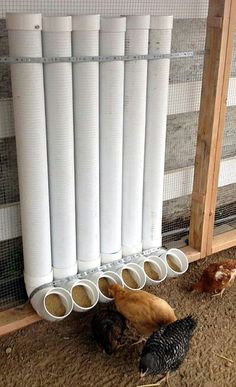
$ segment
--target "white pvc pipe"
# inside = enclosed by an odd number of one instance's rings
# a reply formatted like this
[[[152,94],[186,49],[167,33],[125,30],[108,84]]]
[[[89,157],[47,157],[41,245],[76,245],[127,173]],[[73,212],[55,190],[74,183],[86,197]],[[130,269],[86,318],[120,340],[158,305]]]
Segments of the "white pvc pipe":
[[[74,144],[73,121],[72,78],[72,67],[71,63],[51,63],[44,65],[47,128],[49,167],[50,212],[51,216],[52,250],[53,268],[54,278],[57,279],[77,274],[76,248],[75,211],[74,162]],[[71,56],[71,17],[43,17],[43,55],[47,57],[57,56],[61,57]]]
[[[142,251],[142,223],[143,189],[144,156],[145,136],[146,112],[147,63],[147,60],[140,60],[136,61],[125,62],[125,83],[124,114],[123,169],[122,226],[122,251],[125,256],[140,252]],[[150,16],[127,16],[127,23],[126,40],[125,51],[126,55],[131,55],[140,54],[144,55],[148,54],[148,43],[150,20]]]
[[[74,116],[75,140],[75,166],[76,188],[76,211],[77,233],[77,253],[78,267],[80,271],[85,271],[100,265],[100,236],[99,213],[99,66],[98,62],[89,62],[85,63],[74,63],[73,65]],[[72,46],[73,56],[99,56],[99,39],[100,19],[100,15],[83,15],[72,17]]]
[[[106,263],[121,258],[121,226],[122,204],[122,153],[123,131],[123,111],[124,89],[124,61],[114,61],[100,63],[100,197],[101,251],[102,263]],[[124,55],[124,49],[126,22],[126,18],[101,18],[100,49],[100,55]]]
[[[143,248],[146,249],[153,247],[158,247],[162,245],[162,217],[163,195],[164,166],[165,158],[166,123],[167,119],[169,71],[170,59],[161,59],[159,60],[150,60],[148,67],[147,109],[146,132],[145,155],[144,188],[143,225]],[[149,54],[169,54],[171,49],[171,37],[173,21],[173,16],[151,16],[150,25]]]
[[[42,64],[37,63],[11,65],[12,87],[17,151],[18,171],[20,191],[21,217],[24,257],[24,276],[27,293],[29,297],[34,289],[46,283],[51,283],[53,276],[51,261],[50,221],[49,210],[48,177],[44,96],[43,69]],[[7,14],[7,25],[9,40],[9,47],[10,55],[14,57],[42,57],[41,31],[42,27],[42,18],[40,14]],[[48,287],[41,291],[37,292],[31,300],[32,305],[40,316],[49,320],[57,320],[65,317],[71,312],[72,302],[70,295],[65,302],[65,313],[61,317],[50,315],[44,305],[44,297],[56,290],[52,287]],[[65,292],[59,289],[56,294],[65,301]]]

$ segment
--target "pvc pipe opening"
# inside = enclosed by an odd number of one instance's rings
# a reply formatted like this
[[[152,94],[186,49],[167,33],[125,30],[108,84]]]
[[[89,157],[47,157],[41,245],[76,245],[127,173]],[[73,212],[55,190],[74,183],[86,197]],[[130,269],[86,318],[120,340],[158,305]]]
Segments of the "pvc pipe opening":
[[[181,250],[173,248],[168,250],[160,257],[163,259],[167,266],[168,273],[168,277],[175,277],[179,275],[183,274],[188,270],[189,264],[188,259],[184,253]]]
[[[69,315],[71,313],[73,306],[72,300],[69,292],[62,288],[55,288],[50,290],[49,290],[44,297],[43,302],[44,307],[49,316],[55,320],[59,320],[63,319]]]
[[[119,283],[117,278],[113,274],[115,273],[98,271],[98,272],[93,273],[89,278],[96,286],[98,290],[99,294],[99,301],[104,303],[111,302],[114,298],[110,297],[108,289],[111,284]]]
[[[153,256],[149,256],[149,257],[139,260],[138,262],[142,268],[143,268],[147,278],[146,283],[147,284],[158,284],[165,280],[167,276],[167,267],[164,261],[159,257]]]
[[[49,286],[51,287],[44,288],[38,291],[32,296],[31,301],[32,306],[35,310],[39,316],[46,320],[51,321],[58,321],[62,320],[68,316],[71,312],[73,308],[73,304],[72,299],[70,293],[66,289],[59,287],[55,287]]]
[[[72,299],[74,303],[74,310],[78,312],[84,312],[89,310],[93,308],[97,303],[99,299],[99,295],[98,290],[96,286],[93,282],[86,279],[82,280],[75,281],[71,288],[70,292],[71,292]]]
[[[120,270],[120,275],[124,283],[124,286],[131,290],[139,290],[143,288],[146,282],[146,276],[143,269],[137,264],[135,263],[130,263],[123,266]]]
[[[98,288],[100,292],[106,299],[112,300],[112,298],[109,293],[109,286],[116,283],[116,282],[111,276],[104,274],[98,279]]]

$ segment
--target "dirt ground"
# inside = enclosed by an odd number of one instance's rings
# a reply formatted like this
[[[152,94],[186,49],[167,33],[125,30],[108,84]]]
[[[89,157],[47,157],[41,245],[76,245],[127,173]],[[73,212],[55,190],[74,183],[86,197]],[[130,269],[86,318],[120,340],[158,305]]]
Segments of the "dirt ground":
[[[140,346],[133,347],[129,345],[110,357],[102,353],[91,337],[90,322],[95,309],[91,313],[83,314],[74,314],[62,322],[58,323],[52,323],[40,322],[6,337],[0,339],[0,387],[7,387],[21,386],[28,387],[48,386],[81,387],[89,386],[100,387],[133,387],[157,382],[158,377],[152,376],[145,377],[141,382],[139,378],[138,367]],[[176,279],[169,279],[157,287],[153,286],[146,289],[165,299],[175,308],[178,317],[183,317],[189,314],[196,316],[199,322],[197,330],[192,340],[190,350],[184,363],[176,373],[172,374],[169,382],[171,387],[236,387],[236,284],[224,294],[223,298],[192,294],[188,290],[190,284],[199,277],[202,270],[206,265],[207,261],[203,260],[192,264],[186,274]],[[231,257],[235,259],[236,249],[231,249],[208,258],[208,262]],[[234,362],[222,359],[217,355],[223,355]],[[165,387],[165,382],[161,385]]]

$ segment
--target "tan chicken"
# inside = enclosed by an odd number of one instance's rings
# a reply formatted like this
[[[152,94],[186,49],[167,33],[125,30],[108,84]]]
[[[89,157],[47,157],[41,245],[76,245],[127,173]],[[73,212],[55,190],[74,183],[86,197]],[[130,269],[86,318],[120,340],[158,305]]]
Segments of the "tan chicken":
[[[231,259],[223,261],[217,263],[212,263],[204,270],[200,279],[198,282],[192,285],[192,290],[195,290],[199,292],[215,293],[215,295],[220,295],[222,296],[225,289],[231,287],[233,283],[236,276],[236,259]]]
[[[153,332],[158,330],[163,325],[168,324],[177,320],[174,311],[166,301],[156,296],[145,291],[132,291],[124,288],[117,284],[109,286],[109,291],[115,301],[116,308],[131,324],[142,336],[150,336]]]

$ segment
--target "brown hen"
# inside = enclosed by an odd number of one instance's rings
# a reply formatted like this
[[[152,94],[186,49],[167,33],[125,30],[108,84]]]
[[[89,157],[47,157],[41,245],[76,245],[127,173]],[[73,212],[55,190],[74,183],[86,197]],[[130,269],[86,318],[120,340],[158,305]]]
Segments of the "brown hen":
[[[109,293],[114,297],[116,308],[132,325],[142,336],[149,336],[163,325],[168,324],[177,320],[174,311],[166,301],[154,295],[144,291],[132,291],[124,288],[117,284],[109,286]]]
[[[233,283],[236,276],[236,259],[230,259],[228,260],[222,261],[218,263],[212,263],[204,270],[200,279],[198,282],[192,285],[192,290],[195,290],[199,292],[215,293],[222,296],[225,289],[231,287]]]

